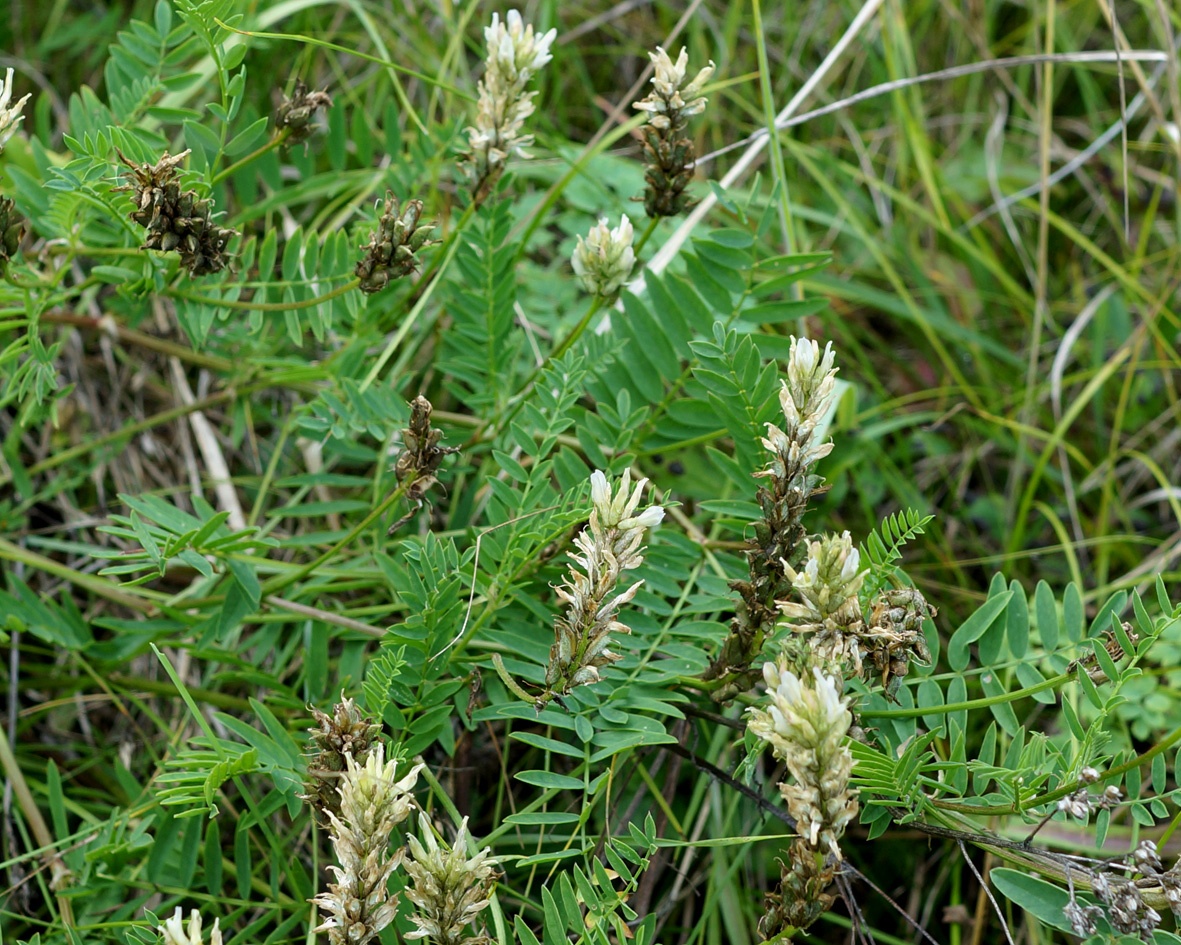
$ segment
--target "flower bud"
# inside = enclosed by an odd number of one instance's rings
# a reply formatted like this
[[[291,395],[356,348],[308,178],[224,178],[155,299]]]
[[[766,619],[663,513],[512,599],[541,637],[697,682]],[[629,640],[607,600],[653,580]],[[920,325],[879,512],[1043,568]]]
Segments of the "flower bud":
[[[592,227],[585,241],[580,235],[572,259],[573,269],[581,284],[588,292],[609,300],[616,295],[631,273],[635,260],[633,246],[634,230],[627,216],[623,215],[618,227],[610,229],[606,218],[600,219],[597,226]]]

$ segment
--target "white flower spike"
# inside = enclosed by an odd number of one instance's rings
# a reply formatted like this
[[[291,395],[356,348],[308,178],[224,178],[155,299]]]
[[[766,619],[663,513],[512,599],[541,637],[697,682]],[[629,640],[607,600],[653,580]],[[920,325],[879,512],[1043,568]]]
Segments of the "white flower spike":
[[[647,531],[663,520],[664,509],[656,504],[636,513],[648,479],[641,479],[632,486],[630,472],[626,470],[614,490],[604,472],[596,470],[590,476],[592,506],[587,527],[574,539],[576,553],[570,553],[571,564],[566,581],[554,589],[558,598],[565,606],[565,612],[555,619],[555,638],[551,647],[542,692],[532,697],[509,676],[498,656],[492,657],[498,673],[515,694],[532,700],[538,712],[552,701],[570,693],[576,687],[600,681],[599,668],[623,658],[608,649],[614,633],[629,633],[629,628],[618,619],[619,609],[633,599],[643,581],[638,581],[620,590],[619,585],[624,572],[638,568],[643,562],[643,542]]]
[[[775,755],[785,762],[794,782],[780,784],[780,790],[797,825],[799,836],[815,850],[841,857],[838,840],[858,810],[854,789],[849,786],[853,760],[850,752],[843,742],[852,722],[847,700],[841,697],[836,679],[813,667],[811,680],[802,679],[789,670],[783,659],[776,663],[765,663],[764,668],[768,705],[749,709],[748,729],[770,745]]]
[[[23,119],[22,110],[31,93],[24,96],[9,108],[14,89],[14,72],[13,68],[7,68],[4,82],[0,84],[0,152],[2,152],[7,142],[17,131],[20,123]]]
[[[484,32],[487,48],[484,76],[480,82],[477,114],[474,125],[468,129],[470,151],[463,165],[474,181],[478,199],[483,199],[502,172],[510,154],[527,157],[526,149],[532,142],[532,135],[521,134],[525,120],[534,112],[532,98],[537,93],[525,91],[526,85],[536,72],[551,60],[550,48],[556,36],[556,30],[552,29],[538,37],[531,26],[524,23],[518,11],[510,9],[503,23],[495,12],[491,24]]]

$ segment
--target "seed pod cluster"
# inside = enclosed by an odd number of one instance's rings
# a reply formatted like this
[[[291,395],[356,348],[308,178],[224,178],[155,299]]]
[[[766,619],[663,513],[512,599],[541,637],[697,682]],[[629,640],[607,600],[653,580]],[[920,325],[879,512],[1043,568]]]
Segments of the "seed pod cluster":
[[[777,888],[766,895],[764,915],[759,919],[758,930],[762,938],[766,941],[790,932],[808,928],[835,904],[835,882],[839,864],[830,854],[817,863],[817,857],[804,840],[798,838],[791,848],[787,865],[780,859],[781,879]]]
[[[201,198],[194,190],[181,191],[177,167],[191,151],[187,150],[173,157],[167,153],[154,165],[133,162],[117,151],[119,158],[132,172],[125,177],[130,183],[113,189],[117,191],[131,191],[136,208],[129,216],[135,222],[147,228],[148,233],[143,249],[179,252],[182,264],[193,277],[215,273],[225,269],[229,259],[224,249],[236,231],[218,225],[212,220],[213,204],[209,198]]]
[[[410,498],[420,500],[437,479],[436,473],[444,456],[459,452],[458,447],[440,447],[443,432],[430,426],[432,404],[420,394],[410,403],[411,415],[408,426],[400,431],[401,437],[405,450],[401,453],[395,466],[395,473],[399,483],[409,479],[411,484],[407,493]]]
[[[308,730],[315,753],[308,763],[307,799],[318,812],[340,815],[340,779],[347,766],[346,755],[350,755],[359,765],[364,765],[382,730],[381,723],[365,715],[352,699],[344,698],[342,692],[342,701],[335,705],[332,716],[314,707],[310,710],[319,726]]]
[[[0,276],[6,272],[9,261],[15,257],[24,233],[25,219],[17,212],[13,200],[3,196],[0,200]]]
[[[424,205],[421,200],[410,200],[402,210],[397,199],[387,191],[377,231],[371,234],[370,242],[360,248],[366,252],[355,268],[355,275],[361,280],[360,289],[368,295],[384,289],[392,279],[400,278],[414,271],[418,265],[416,253],[425,246],[438,242],[429,238],[435,224],[418,225]]]
[[[686,191],[693,178],[695,165],[695,149],[692,141],[687,138],[668,140],[664,133],[650,126],[645,126],[643,130],[644,140],[644,151],[647,161],[645,168],[645,180],[646,186],[643,198],[645,209],[649,217],[676,216],[689,209],[697,202]]]
[[[324,91],[309,92],[305,82],[297,79],[292,97],[285,98],[275,113],[275,124],[278,129],[288,131],[286,142],[290,144],[305,141],[314,129],[312,121],[317,109],[332,107],[332,98]]]
[[[874,600],[862,641],[888,692],[892,692],[900,679],[908,674],[910,660],[928,664],[931,657],[922,628],[924,621],[937,616],[937,610],[927,602],[921,592],[914,588],[894,588],[886,590]]]

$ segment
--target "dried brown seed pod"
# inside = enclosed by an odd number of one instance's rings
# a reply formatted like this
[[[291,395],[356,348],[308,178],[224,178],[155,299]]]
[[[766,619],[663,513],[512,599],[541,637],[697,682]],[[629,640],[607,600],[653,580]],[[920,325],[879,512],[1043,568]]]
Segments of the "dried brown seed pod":
[[[167,252],[178,251],[182,265],[194,276],[216,273],[227,267],[228,257],[224,250],[236,232],[212,221],[212,201],[207,198],[199,198],[195,191],[180,191],[178,166],[191,151],[186,151],[174,156],[166,153],[154,164],[132,162],[116,148],[119,158],[132,172],[126,176],[127,183],[113,189],[117,191],[131,191],[136,209],[129,215],[132,220],[148,230],[143,248]]]
[[[313,120],[317,110],[330,108],[333,103],[326,91],[309,92],[305,83],[301,80],[297,80],[291,98],[285,98],[275,113],[275,125],[279,129],[288,131],[287,144],[306,141],[314,129]]]
[[[351,755],[358,764],[363,765],[382,730],[381,723],[365,715],[351,699],[345,698],[342,692],[342,701],[335,705],[331,715],[314,707],[310,710],[318,725],[308,731],[315,751],[309,762],[306,800],[321,814],[328,811],[340,815],[339,777],[347,769],[346,755]]]
[[[25,227],[25,220],[17,211],[13,200],[7,197],[0,197],[0,275],[6,272],[9,261],[14,258],[18,251]]]
[[[362,247],[364,254],[353,272],[360,280],[360,289],[369,295],[385,288],[392,279],[401,278],[418,268],[417,252],[424,247],[439,241],[428,238],[435,224],[418,224],[424,207],[421,200],[410,200],[402,209],[397,198],[387,191],[376,231],[371,234],[370,242]]]

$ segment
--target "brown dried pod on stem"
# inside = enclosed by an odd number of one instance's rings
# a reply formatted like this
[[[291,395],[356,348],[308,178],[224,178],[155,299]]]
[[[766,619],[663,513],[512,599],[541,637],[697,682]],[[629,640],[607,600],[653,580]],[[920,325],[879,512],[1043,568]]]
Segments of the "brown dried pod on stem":
[[[286,144],[305,142],[314,129],[313,119],[317,110],[331,108],[333,101],[326,91],[309,92],[306,84],[301,80],[296,79],[293,93],[290,98],[285,97],[275,113],[275,128],[287,131]]]

